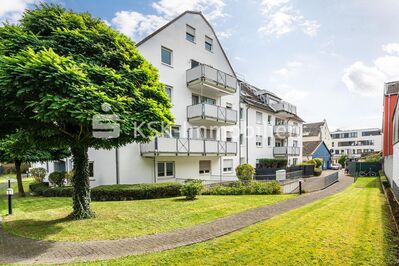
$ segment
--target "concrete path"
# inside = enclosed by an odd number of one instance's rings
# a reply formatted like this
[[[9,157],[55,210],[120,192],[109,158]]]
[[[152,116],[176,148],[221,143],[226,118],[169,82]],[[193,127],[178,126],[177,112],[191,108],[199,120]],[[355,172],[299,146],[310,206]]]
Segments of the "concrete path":
[[[82,242],[60,242],[38,241],[23,238],[10,235],[0,228],[0,263],[36,264],[53,263],[61,263],[89,261],[109,259],[132,255],[161,251],[210,240],[241,229],[256,223],[323,198],[337,193],[343,190],[353,182],[351,178],[341,175],[339,182],[321,191],[305,194],[299,197],[291,199],[275,204],[253,209],[234,215],[218,219],[214,221],[170,232],[162,233],[140,237],[117,240],[94,241]]]

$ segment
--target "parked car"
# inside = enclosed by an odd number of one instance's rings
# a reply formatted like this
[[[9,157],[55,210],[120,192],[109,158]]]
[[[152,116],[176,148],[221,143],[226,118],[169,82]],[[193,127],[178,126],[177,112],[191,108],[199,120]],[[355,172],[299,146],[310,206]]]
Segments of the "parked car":
[[[343,167],[339,164],[332,164],[331,167],[332,170],[339,170]]]

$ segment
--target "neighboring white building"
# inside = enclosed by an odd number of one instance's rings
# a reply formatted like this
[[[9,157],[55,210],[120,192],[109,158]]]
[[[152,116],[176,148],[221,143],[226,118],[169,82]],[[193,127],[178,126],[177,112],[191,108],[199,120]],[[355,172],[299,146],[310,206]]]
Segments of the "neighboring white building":
[[[340,156],[344,154],[353,159],[359,158],[363,155],[373,152],[379,152],[382,148],[381,144],[382,140],[381,129],[377,128],[371,128],[367,129],[341,130],[334,131],[330,134],[333,140],[333,150],[334,160],[337,160]]]
[[[175,118],[175,124],[167,136],[160,136],[145,144],[130,144],[117,149],[107,150],[89,149],[91,186],[107,184],[126,184],[175,181],[190,179],[201,179],[209,182],[236,180],[235,169],[240,163],[248,162],[254,166],[259,158],[287,157],[290,165],[302,162],[302,120],[296,115],[296,107],[283,101],[272,93],[260,90],[238,80],[220,43],[212,27],[200,12],[187,11],[182,14],[137,44],[138,51],[154,66],[159,70],[160,81],[165,84],[173,106],[171,111]],[[253,134],[249,134],[249,128],[253,128]]]
[[[259,159],[270,158],[287,158],[289,166],[298,164],[302,162],[302,128],[303,120],[297,115],[295,106],[284,101],[272,92],[265,90],[261,90],[244,82],[241,82],[241,96],[242,101],[240,111],[241,127],[240,144],[240,149],[241,163],[248,163],[255,166]]]
[[[333,141],[332,140],[331,134],[328,127],[326,120],[321,121],[323,122],[307,123],[303,124],[303,141],[306,142],[312,142],[317,141],[320,143],[322,140],[330,151],[331,150]]]
[[[395,109],[393,115],[393,126],[392,131],[393,131],[391,136],[392,138],[393,147],[392,166],[392,179],[390,180],[392,189],[397,200],[399,200],[399,100],[398,102],[397,100]]]

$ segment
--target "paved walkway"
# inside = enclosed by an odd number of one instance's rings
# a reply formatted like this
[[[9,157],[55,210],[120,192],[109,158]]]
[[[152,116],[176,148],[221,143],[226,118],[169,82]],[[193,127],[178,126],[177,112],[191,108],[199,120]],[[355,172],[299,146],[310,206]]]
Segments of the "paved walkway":
[[[170,249],[201,242],[213,239],[235,231],[280,214],[320,199],[337,193],[343,190],[353,182],[351,178],[342,175],[339,182],[321,191],[305,194],[299,197],[287,200],[279,203],[250,210],[234,215],[218,219],[214,221],[170,232],[162,233],[140,237],[117,240],[94,241],[82,242],[60,242],[38,241],[22,238],[10,235],[0,229],[0,263],[8,263],[31,264],[38,263],[42,264],[47,263],[62,263],[99,260],[116,258],[126,256],[160,251]]]

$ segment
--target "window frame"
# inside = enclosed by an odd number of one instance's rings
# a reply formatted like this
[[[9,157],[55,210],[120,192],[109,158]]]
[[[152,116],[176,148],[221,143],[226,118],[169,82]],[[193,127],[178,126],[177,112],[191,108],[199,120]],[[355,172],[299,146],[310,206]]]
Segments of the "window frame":
[[[223,159],[223,173],[233,173],[234,164],[233,159]],[[226,161],[232,162],[231,163],[231,167],[226,167]]]
[[[255,140],[256,146],[257,148],[261,148],[263,145],[263,139],[262,135],[256,135],[256,142]],[[257,140],[261,139],[260,140],[260,141]]]
[[[168,96],[171,102],[172,102],[173,92],[173,86],[167,85],[166,84],[164,89]],[[170,95],[167,91],[168,88],[170,91]]]
[[[199,175],[202,176],[207,175],[211,175],[212,167],[212,161],[210,160],[200,160],[199,163]],[[205,172],[201,173],[201,162],[209,162],[209,168],[208,172]]]
[[[190,25],[188,24],[186,24],[186,36],[185,36],[187,41],[191,42],[195,44],[196,42],[196,29]],[[192,30],[194,34],[190,33],[189,30]],[[192,37],[192,40],[188,38],[187,38],[188,36]]]
[[[158,161],[157,164],[157,178],[161,178],[159,179],[166,178],[175,178],[175,162],[173,161]],[[173,174],[171,175],[167,175],[167,164],[172,164]],[[164,175],[162,176],[159,175],[159,165],[162,164],[163,164],[163,169]]]
[[[168,48],[164,46],[161,46],[161,63],[165,65],[170,66],[170,67],[173,66],[173,50]],[[166,51],[170,53],[170,64],[163,61],[163,51]]]
[[[260,125],[263,124],[263,116],[262,112],[256,111],[256,124]],[[258,116],[260,113],[260,121],[258,121]]]
[[[213,39],[206,35],[205,34],[205,39],[204,44],[205,50],[210,51],[208,52],[213,52]],[[209,46],[209,50],[207,46],[207,44]],[[210,42],[208,41],[209,39],[210,41]]]

